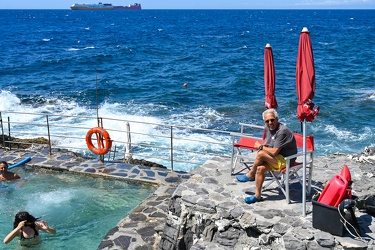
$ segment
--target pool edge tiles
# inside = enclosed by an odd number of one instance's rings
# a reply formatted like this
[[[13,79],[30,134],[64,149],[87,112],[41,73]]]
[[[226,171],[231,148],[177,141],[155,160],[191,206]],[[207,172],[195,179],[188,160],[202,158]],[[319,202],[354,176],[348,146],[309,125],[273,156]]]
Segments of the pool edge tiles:
[[[102,176],[110,178],[121,179],[143,183],[152,184],[157,184],[156,189],[148,198],[144,200],[119,222],[115,227],[110,230],[101,242],[97,249],[130,249],[134,246],[139,246],[146,245],[151,246],[157,244],[164,227],[168,212],[168,207],[170,198],[179,184],[189,179],[190,173],[172,171],[167,169],[156,167],[148,167],[136,165],[126,164],[122,162],[110,161],[101,163],[94,159],[88,159],[66,150],[54,150],[52,155],[46,154],[47,150],[8,150],[0,149],[0,159],[7,161],[11,164],[19,161],[28,156],[32,158],[25,166],[55,170]]]

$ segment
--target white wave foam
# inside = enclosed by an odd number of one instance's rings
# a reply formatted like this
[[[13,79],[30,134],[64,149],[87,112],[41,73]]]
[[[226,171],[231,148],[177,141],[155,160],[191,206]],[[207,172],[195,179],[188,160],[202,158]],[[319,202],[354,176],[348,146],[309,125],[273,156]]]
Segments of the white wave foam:
[[[337,43],[335,42],[318,42],[319,44],[326,45],[332,45]]]
[[[0,110],[13,110],[13,108],[19,106],[21,102],[21,100],[14,94],[9,91],[3,90],[1,90],[0,93]]]
[[[369,99],[375,98],[375,90],[373,89],[368,89],[358,88],[354,88],[349,90],[354,93],[356,93],[362,95],[366,96],[364,97],[367,98],[371,98]],[[368,85],[371,86],[371,84]]]
[[[66,49],[69,51],[75,51],[84,50],[91,49],[95,49],[95,47],[93,46],[87,46],[89,47],[79,48],[73,48],[75,47],[71,48]]]
[[[166,118],[167,119],[163,122],[167,124],[172,124],[178,126],[186,126],[196,128],[209,128],[212,123],[223,119],[223,116],[215,110],[214,109],[200,106],[192,110],[179,114],[174,114]]]
[[[373,136],[373,132],[371,128],[369,127],[363,127],[364,131],[360,133],[354,133],[350,131],[339,129],[333,125],[327,125],[325,129],[326,132],[335,136],[335,138],[341,141],[347,141],[352,142],[359,141],[363,141],[370,136]]]

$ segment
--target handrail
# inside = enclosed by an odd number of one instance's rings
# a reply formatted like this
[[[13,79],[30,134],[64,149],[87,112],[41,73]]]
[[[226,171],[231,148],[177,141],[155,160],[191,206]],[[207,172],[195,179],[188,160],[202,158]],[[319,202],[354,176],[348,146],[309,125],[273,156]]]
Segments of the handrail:
[[[212,129],[200,128],[195,128],[186,126],[152,123],[141,121],[134,121],[115,118],[84,116],[61,115],[55,114],[36,113],[13,111],[0,111],[0,120],[3,133],[3,146],[5,149],[5,143],[10,143],[7,145],[26,144],[42,145],[41,144],[20,142],[15,142],[11,140],[4,141],[4,125],[8,126],[8,136],[12,138],[23,138],[32,136],[43,137],[48,141],[48,147],[52,155],[52,148],[62,148],[78,152],[87,155],[98,158],[98,156],[92,154],[87,147],[68,146],[60,144],[58,138],[81,142],[85,141],[86,134],[90,127],[62,123],[63,118],[76,118],[87,123],[88,120],[92,120],[95,125],[99,119],[104,124],[115,124],[125,127],[123,124],[127,123],[132,124],[139,124],[160,127],[161,133],[147,133],[136,131],[129,131],[131,136],[148,137],[153,137],[149,141],[131,142],[131,146],[135,148],[130,155],[133,157],[145,157],[146,160],[153,159],[159,159],[173,171],[176,163],[189,164],[201,166],[208,157],[218,156],[230,158],[231,138],[232,132]],[[179,135],[181,129],[208,135],[215,134],[220,134],[227,138],[222,142],[208,141],[197,139],[192,139]],[[116,143],[107,156],[119,160],[126,160],[120,157],[126,155],[125,146],[128,142],[120,138],[112,138],[113,143]],[[180,147],[179,142],[184,145],[191,142],[202,144],[207,144],[207,148],[213,145],[220,145],[224,147],[223,153],[213,150],[204,150],[199,146],[197,150]],[[110,133],[113,132],[128,134],[126,130],[120,130],[107,125],[105,129]],[[19,116],[25,117],[31,115],[38,119],[30,122],[20,122]],[[38,128],[39,131],[33,132],[25,131],[26,125],[28,130],[32,131],[32,128]],[[74,130],[74,135],[69,135],[69,129]],[[157,145],[154,140],[164,142],[160,145]],[[3,121],[2,117],[8,117],[8,121]],[[187,159],[186,154],[192,155]],[[47,129],[43,133],[43,127]],[[155,156],[155,151],[159,152]]]

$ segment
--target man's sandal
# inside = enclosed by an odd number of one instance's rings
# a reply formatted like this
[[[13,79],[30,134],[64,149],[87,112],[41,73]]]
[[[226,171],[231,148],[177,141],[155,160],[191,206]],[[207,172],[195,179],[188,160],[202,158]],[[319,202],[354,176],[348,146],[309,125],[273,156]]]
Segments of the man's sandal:
[[[261,201],[263,199],[261,198],[258,199],[256,196],[253,195],[251,195],[249,196],[244,199],[245,203],[250,204]]]
[[[244,175],[237,175],[236,177],[239,182],[247,182],[256,180],[254,178],[250,178],[245,175],[247,174],[242,174]]]

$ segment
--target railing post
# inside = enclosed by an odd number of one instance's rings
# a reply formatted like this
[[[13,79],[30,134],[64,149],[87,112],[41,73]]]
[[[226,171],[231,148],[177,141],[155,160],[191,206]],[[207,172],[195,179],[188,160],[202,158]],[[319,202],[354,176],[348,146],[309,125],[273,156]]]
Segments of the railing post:
[[[112,160],[115,160],[117,150],[117,146],[115,144],[114,148]],[[108,160],[109,162],[110,158],[109,156],[111,155],[109,153]]]
[[[52,156],[51,144],[50,133],[49,122],[48,115],[46,115],[47,128],[48,132],[48,139],[49,151],[49,153],[50,151],[49,156]]]
[[[98,127],[104,128],[103,127],[103,122],[102,117],[98,117],[97,120]]]
[[[10,118],[8,115],[8,131],[9,141],[10,139],[9,144],[9,148],[11,151],[11,142],[10,127]]]
[[[132,161],[132,156],[131,141],[130,124],[128,121],[126,124],[126,129],[127,137],[125,147],[125,153],[124,160],[128,161],[127,162],[127,163],[131,163]]]
[[[98,127],[104,128],[103,127],[103,119],[100,117],[101,118],[97,117],[98,121]],[[99,159],[100,163],[104,163],[104,155],[99,155]]]
[[[171,158],[171,171],[174,171],[174,166],[173,151],[173,126],[171,126],[170,132],[171,130],[170,138],[171,142],[169,143],[171,144],[170,148],[171,152],[170,150]]]
[[[5,139],[4,130],[3,125],[2,114],[0,111],[0,118],[2,133],[2,145],[5,150],[5,141],[4,143]]]

